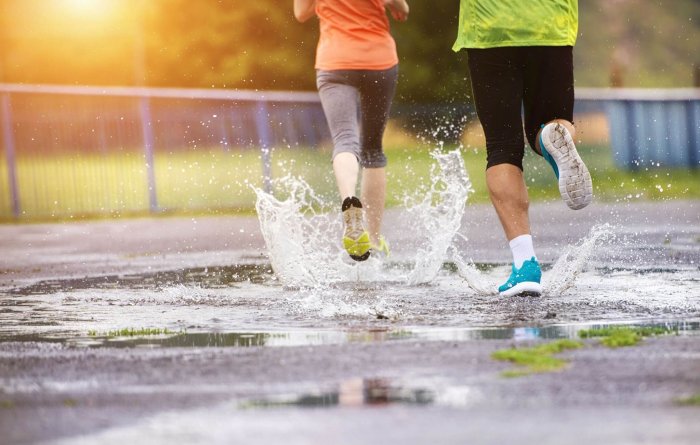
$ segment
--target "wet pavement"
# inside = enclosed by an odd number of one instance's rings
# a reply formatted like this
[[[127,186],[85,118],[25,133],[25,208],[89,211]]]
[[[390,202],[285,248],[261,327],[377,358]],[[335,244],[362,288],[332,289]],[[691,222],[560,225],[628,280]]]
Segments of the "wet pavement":
[[[412,235],[412,221],[401,210],[388,211],[386,226],[393,256],[377,265],[381,279],[363,279],[370,270],[358,268],[354,278],[320,286],[290,286],[274,274],[257,217],[166,217],[126,220],[0,226],[0,428],[4,443],[319,443],[564,443],[698,443],[700,407],[682,405],[677,401],[700,393],[700,201],[637,202],[597,203],[574,214],[559,202],[532,205],[531,219],[537,252],[544,269],[545,294],[541,298],[499,299],[489,289],[508,274],[509,251],[490,205],[468,205],[453,251],[432,281],[413,285],[405,279],[416,251]],[[671,334],[644,339],[638,346],[614,349],[601,346],[598,339],[584,340],[585,347],[558,355],[570,362],[563,371],[512,378],[500,375],[515,366],[490,358],[496,349],[531,346],[562,338],[578,339],[580,330],[619,324],[664,326]]]

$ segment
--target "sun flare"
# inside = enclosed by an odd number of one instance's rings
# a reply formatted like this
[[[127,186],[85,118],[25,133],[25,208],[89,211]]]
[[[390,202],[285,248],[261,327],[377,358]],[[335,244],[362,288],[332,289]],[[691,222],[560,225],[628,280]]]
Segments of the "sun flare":
[[[112,0],[56,0],[65,11],[67,13],[77,14],[94,18],[103,15],[108,15],[114,8],[115,2]]]

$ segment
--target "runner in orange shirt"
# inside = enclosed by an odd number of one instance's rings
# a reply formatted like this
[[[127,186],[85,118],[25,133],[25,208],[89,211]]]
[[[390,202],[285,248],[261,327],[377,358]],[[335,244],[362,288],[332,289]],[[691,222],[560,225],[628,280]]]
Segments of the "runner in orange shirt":
[[[294,15],[301,23],[316,15],[320,22],[320,35],[316,56],[317,87],[333,140],[333,167],[342,202],[341,208],[344,222],[343,247],[356,262],[366,260],[372,252],[388,255],[388,246],[381,234],[381,225],[385,201],[386,187],[385,168],[387,161],[383,151],[382,140],[395,90],[398,74],[398,59],[395,42],[391,35],[386,7],[397,22],[407,20],[409,8],[405,0],[294,0]],[[356,197],[357,179],[362,166],[361,200]],[[365,230],[364,217],[368,223]]]

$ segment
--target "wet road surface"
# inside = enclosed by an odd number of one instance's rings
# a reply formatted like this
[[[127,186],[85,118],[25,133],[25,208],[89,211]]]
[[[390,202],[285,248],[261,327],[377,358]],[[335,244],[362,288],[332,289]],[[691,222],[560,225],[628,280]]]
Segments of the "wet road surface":
[[[166,218],[0,226],[0,427],[6,443],[282,443],[454,443],[697,443],[699,407],[679,405],[678,400],[700,393],[700,203],[691,201],[598,203],[573,214],[560,202],[533,205],[531,219],[538,257],[544,265],[545,296],[503,301],[484,290],[508,274],[509,254],[492,207],[477,205],[467,207],[454,249],[475,266],[467,271],[449,259],[431,283],[412,285],[402,279],[413,254],[410,219],[398,211],[388,212],[387,237],[394,247],[392,257],[381,265],[383,280],[354,279],[316,287],[288,286],[274,276],[256,217]],[[581,329],[621,323],[672,327],[674,334],[644,339],[638,346],[610,350],[596,340],[585,340],[586,347],[561,354],[570,364],[560,372],[505,379],[500,373],[515,366],[490,358],[497,349],[531,346],[559,338],[577,338]],[[165,331],[156,335],[124,336],[115,332],[125,328],[156,328]],[[564,250],[571,248],[571,260],[563,263],[571,279],[565,285],[557,282]],[[591,239],[591,227],[611,223],[605,237]]]

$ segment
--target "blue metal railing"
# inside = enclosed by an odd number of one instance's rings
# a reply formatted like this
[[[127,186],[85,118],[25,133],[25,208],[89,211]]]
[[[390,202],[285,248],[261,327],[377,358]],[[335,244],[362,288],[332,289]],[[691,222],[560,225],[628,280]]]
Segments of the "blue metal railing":
[[[328,129],[318,95],[314,92],[271,92],[195,89],[51,86],[0,84],[0,214],[1,219],[24,216],[63,216],[78,213],[92,213],[160,211],[175,204],[163,202],[163,181],[173,179],[163,174],[163,164],[183,153],[214,149],[220,152],[254,150],[259,156],[259,169],[254,175],[262,180],[262,186],[269,190],[272,176],[271,151],[275,147],[294,146],[314,148],[329,141]],[[677,166],[697,168],[700,162],[700,89],[643,90],[631,89],[580,89],[576,90],[576,112],[607,114],[614,160],[620,168],[636,169],[642,166]],[[455,106],[395,106],[392,114],[413,130],[422,129],[447,142],[459,140],[459,126],[476,116],[468,103]],[[181,182],[168,189],[171,196],[188,184]],[[77,193],[87,184],[96,188],[89,193]],[[218,202],[211,205],[235,206],[230,202]],[[59,158],[60,163],[43,161]],[[33,203],[32,211],[27,210],[29,202]]]
[[[154,212],[162,209],[158,199],[154,155],[190,150],[194,147],[230,149],[260,149],[262,185],[269,189],[272,172],[270,150],[277,146],[300,146],[313,148],[330,138],[318,95],[312,92],[292,92],[110,87],[88,87],[0,84],[0,109],[3,157],[0,167],[0,217],[25,215],[17,170],[21,158],[46,158],[60,154],[77,157],[97,153],[104,155],[117,152],[132,152],[142,157],[147,185],[148,208]],[[34,195],[49,195],[43,190],[57,184],[32,184]],[[65,212],[92,212],[92,210],[71,208]],[[2,206],[3,199],[9,201],[9,205]],[[65,164],[64,169],[75,168]],[[52,215],[61,210],[53,209]]]
[[[644,166],[656,166],[696,168],[700,167],[700,89],[695,88],[677,89],[576,89],[577,102],[591,102],[604,105],[610,128],[610,141],[615,162],[618,167],[634,170]]]

